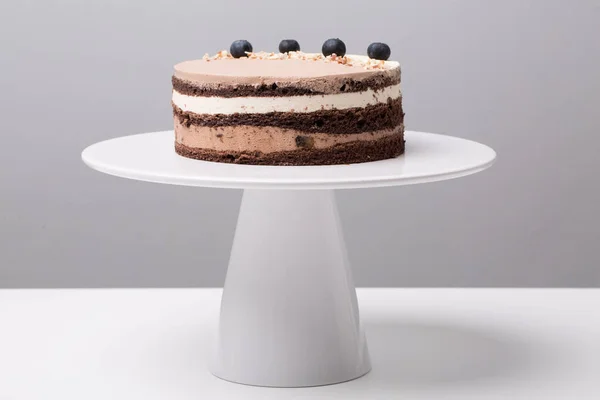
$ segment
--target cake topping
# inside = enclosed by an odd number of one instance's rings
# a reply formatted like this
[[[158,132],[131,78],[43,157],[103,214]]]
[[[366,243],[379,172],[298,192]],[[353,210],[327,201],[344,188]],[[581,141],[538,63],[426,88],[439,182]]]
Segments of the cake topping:
[[[337,38],[332,38],[325,41],[322,46],[322,54],[317,54],[305,53],[301,52],[299,42],[293,39],[285,39],[280,42],[279,47],[279,53],[268,53],[263,51],[254,53],[252,45],[246,40],[237,40],[232,43],[229,52],[222,50],[213,56],[205,54],[203,60],[207,61],[228,58],[236,58],[247,57],[251,59],[263,59],[278,60],[289,59],[314,60],[312,61],[323,60],[329,62],[334,61],[340,64],[351,66],[354,64],[346,55],[346,47],[344,42]],[[367,69],[382,68],[385,66],[385,61],[388,60],[391,54],[391,49],[387,44],[380,42],[373,42],[368,46],[367,50],[368,60],[359,62]],[[351,56],[355,59],[358,56]]]
[[[230,53],[234,58],[247,57],[249,53],[253,51],[252,45],[246,40],[235,40],[231,45],[230,49]]]
[[[298,42],[298,41],[291,39],[285,39],[280,42],[279,47],[279,51],[282,53],[286,53],[292,51],[300,51],[300,46]]]
[[[378,60],[386,60],[390,57],[391,53],[391,49],[387,44],[378,42],[374,42],[369,45],[367,50],[367,54],[370,58]]]
[[[337,38],[333,38],[327,40],[323,43],[322,50],[323,55],[328,56],[334,54],[337,56],[341,57],[345,56],[346,52],[346,47],[343,41]]]

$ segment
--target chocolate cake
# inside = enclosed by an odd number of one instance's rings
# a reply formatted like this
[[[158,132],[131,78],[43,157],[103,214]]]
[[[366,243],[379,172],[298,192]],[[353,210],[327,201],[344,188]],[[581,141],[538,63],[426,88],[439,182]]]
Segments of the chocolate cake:
[[[327,54],[325,44],[323,54],[313,54],[291,51],[280,53],[252,53],[250,45],[238,50],[232,45],[231,52],[223,51],[214,56],[177,64],[172,78],[173,90],[172,95],[175,135],[175,151],[182,156],[202,160],[233,163],[272,165],[317,165],[359,163],[396,157],[404,152],[404,131],[402,103],[400,88],[400,68],[397,62],[380,60],[365,56]]]

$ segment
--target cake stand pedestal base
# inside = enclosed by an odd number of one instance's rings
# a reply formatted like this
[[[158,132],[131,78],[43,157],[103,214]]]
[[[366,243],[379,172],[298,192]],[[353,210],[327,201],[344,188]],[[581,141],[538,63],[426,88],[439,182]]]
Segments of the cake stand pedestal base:
[[[392,159],[351,165],[295,166],[256,166],[206,162],[179,157],[173,150],[173,130],[121,137],[94,144],[83,151],[82,158],[89,166],[102,172],[126,178],[172,185],[245,189],[222,300],[220,323],[211,369],[215,375],[229,381],[258,386],[295,387],[331,384],[351,380],[370,371],[369,355],[359,316],[356,296],[345,247],[333,190],[368,188],[425,183],[467,176],[488,168],[495,161],[496,153],[486,145],[446,135],[406,131],[406,155]]]
[[[258,190],[246,189],[244,193],[222,299],[218,341],[211,369],[214,375],[229,381],[259,386],[292,387],[314,386],[337,383],[354,379],[366,374],[371,368],[365,337],[360,321],[356,295],[340,224],[334,192],[330,190]]]

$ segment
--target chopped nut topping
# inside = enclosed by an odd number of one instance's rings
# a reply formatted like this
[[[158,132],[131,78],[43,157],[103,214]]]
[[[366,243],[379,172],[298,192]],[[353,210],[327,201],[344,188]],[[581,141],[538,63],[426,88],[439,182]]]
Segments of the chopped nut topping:
[[[305,53],[301,51],[295,51],[284,53],[279,53],[260,51],[262,52],[248,52],[246,53],[249,59],[269,60],[277,60],[294,59],[312,61],[334,62],[342,65],[353,66],[361,66],[368,70],[375,69],[385,69],[385,61],[367,58],[363,59],[352,58],[347,56],[339,57],[335,53],[326,57],[319,53]],[[203,60],[208,61],[222,59],[231,59],[234,57],[226,50],[222,50],[212,56],[205,54],[202,58]]]

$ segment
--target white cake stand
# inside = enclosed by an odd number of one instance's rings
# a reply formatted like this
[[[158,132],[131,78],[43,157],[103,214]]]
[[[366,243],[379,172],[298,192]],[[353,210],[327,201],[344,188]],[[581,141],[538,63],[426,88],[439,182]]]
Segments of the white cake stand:
[[[259,386],[298,387],[331,384],[351,380],[366,374],[371,368],[365,336],[360,321],[356,295],[334,196],[334,189],[368,188],[423,183],[461,177],[484,170],[492,164],[496,155],[491,148],[472,141],[430,133],[406,132],[406,154],[395,159],[351,165],[295,167],[252,166],[204,162],[180,157],[173,150],[173,131],[128,136],[97,143],[84,150],[82,156],[85,163],[98,171],[121,177],[165,184],[244,189],[222,300],[219,332],[211,369],[215,375],[229,381]]]

